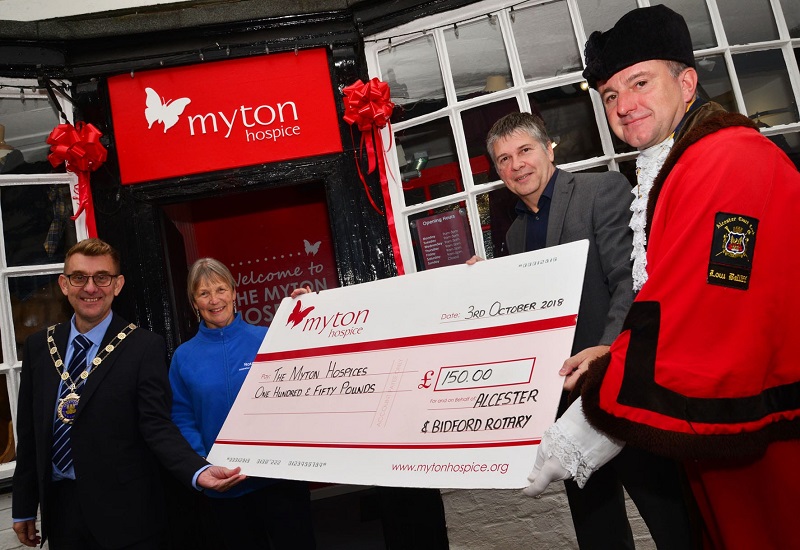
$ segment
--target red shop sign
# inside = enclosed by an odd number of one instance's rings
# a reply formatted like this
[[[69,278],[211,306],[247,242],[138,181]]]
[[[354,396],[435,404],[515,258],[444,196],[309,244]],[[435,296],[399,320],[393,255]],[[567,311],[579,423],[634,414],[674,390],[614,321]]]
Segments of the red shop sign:
[[[334,101],[326,50],[320,48],[199,64],[190,66],[138,72],[109,78],[109,89],[116,147],[123,184],[127,184],[338,152],[342,151],[339,123]]]

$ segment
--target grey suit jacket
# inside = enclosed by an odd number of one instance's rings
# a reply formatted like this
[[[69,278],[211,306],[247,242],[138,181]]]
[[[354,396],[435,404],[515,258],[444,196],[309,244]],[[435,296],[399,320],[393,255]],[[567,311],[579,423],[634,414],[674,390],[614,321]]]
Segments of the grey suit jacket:
[[[619,333],[633,298],[631,270],[632,232],[628,226],[631,215],[629,207],[631,202],[630,184],[622,174],[615,172],[573,174],[559,169],[550,208],[546,243],[547,247],[585,239],[589,239],[589,249],[578,319],[572,354],[595,345],[610,345]],[[520,213],[505,235],[510,254],[525,252],[525,216]]]

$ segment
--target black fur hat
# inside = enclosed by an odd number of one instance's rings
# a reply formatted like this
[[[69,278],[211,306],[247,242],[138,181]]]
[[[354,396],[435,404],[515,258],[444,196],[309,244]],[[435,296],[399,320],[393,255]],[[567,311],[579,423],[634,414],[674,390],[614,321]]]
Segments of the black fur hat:
[[[690,33],[683,17],[666,6],[660,4],[655,6],[635,9],[627,13],[607,32],[594,31],[587,40],[584,53],[587,67],[582,74],[591,87],[596,89],[598,81],[605,81],[621,70],[640,62],[657,59],[681,62],[691,67],[695,67],[695,63]]]

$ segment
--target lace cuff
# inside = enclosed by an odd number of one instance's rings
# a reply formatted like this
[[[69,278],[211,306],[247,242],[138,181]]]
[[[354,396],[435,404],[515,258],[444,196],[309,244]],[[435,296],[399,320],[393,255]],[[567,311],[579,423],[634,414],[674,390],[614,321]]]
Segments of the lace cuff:
[[[582,408],[582,402],[579,397],[567,410],[556,423],[546,430],[544,437],[548,440],[548,450],[550,455],[558,459],[561,464],[572,476],[580,488],[584,487],[589,478],[595,471],[615,457],[624,448],[624,442],[613,438],[597,430],[589,424],[584,415]]]

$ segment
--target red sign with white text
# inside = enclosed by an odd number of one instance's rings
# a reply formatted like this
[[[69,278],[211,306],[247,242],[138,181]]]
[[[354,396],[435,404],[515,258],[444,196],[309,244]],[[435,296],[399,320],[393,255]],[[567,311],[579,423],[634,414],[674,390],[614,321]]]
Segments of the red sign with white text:
[[[237,306],[245,321],[251,324],[269,326],[282,299],[299,287],[309,286],[315,292],[339,286],[324,185],[320,183],[308,183],[165,206],[165,211],[185,239],[188,266],[200,257],[215,257],[230,269],[236,284]]]
[[[338,120],[331,83],[326,49],[314,49],[215,62],[115,76],[108,80],[116,146],[122,183],[127,184],[338,152],[342,151]]]

